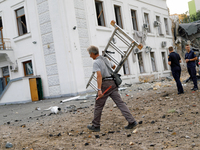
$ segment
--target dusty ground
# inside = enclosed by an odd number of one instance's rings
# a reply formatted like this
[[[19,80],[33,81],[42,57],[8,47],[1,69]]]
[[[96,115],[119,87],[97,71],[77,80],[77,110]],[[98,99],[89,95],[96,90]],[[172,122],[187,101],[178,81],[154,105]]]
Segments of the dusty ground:
[[[153,149],[158,150],[162,149],[179,150],[200,149],[200,132],[199,128],[200,112],[199,110],[200,106],[199,97],[200,91],[193,92],[189,89],[192,88],[192,83],[188,83],[184,86],[185,94],[177,95],[176,84],[172,81],[164,81],[162,82],[136,84],[129,87],[124,91],[120,91],[124,101],[137,121],[141,123],[137,127],[137,133],[133,133],[133,130],[125,130],[124,126],[128,124],[117,107],[116,109],[112,100],[108,99],[107,103],[103,110],[101,126],[101,131],[96,133],[90,132],[86,127],[93,119],[94,98],[90,98],[87,103],[83,103],[83,101],[77,101],[63,104],[59,104],[60,99],[54,100],[46,100],[35,103],[16,105],[0,106],[1,118],[0,135],[0,149],[6,149],[4,145],[8,142],[13,144],[12,150],[63,150],[73,149],[82,150],[126,150],[130,149],[139,150]],[[56,105],[63,108],[72,103],[78,107],[83,106],[83,107],[88,106],[89,108],[78,109],[74,112],[65,112],[55,115],[45,116],[50,113],[43,110],[49,106]],[[35,107],[39,107],[43,109],[39,111],[35,110]]]

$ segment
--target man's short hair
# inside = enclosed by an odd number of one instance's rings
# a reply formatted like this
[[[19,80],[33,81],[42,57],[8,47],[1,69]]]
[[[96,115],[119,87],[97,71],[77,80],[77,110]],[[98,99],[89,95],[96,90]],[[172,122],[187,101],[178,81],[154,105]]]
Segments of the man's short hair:
[[[171,45],[169,48],[169,51],[173,51],[173,47]]]
[[[92,45],[91,46],[87,48],[87,49],[90,54],[93,53],[95,55],[99,54],[99,51],[97,47]]]
[[[189,44],[185,44],[185,46],[191,46]]]

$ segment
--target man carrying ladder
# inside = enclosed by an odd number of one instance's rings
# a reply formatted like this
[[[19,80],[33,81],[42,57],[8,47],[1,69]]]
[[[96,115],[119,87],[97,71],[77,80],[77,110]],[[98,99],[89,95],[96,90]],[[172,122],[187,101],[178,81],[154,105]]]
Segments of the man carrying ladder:
[[[126,119],[128,121],[128,125],[124,128],[127,129],[131,129],[137,125],[137,123],[136,121],[130,112],[128,108],[124,102],[122,100],[118,92],[118,88],[113,79],[109,70],[107,66],[112,67],[109,61],[104,57],[99,55],[99,51],[97,47],[93,46],[91,46],[87,49],[92,59],[95,60],[93,66],[93,72],[96,72],[97,74],[97,80],[98,96],[99,98],[95,101],[94,118],[92,122],[92,125],[88,125],[87,128],[92,131],[97,132],[101,131],[100,130],[100,123],[102,111],[108,96],[110,96],[116,104],[117,106],[121,111],[123,115]],[[112,87],[105,94],[105,95],[102,94],[105,90],[109,88],[111,85]]]

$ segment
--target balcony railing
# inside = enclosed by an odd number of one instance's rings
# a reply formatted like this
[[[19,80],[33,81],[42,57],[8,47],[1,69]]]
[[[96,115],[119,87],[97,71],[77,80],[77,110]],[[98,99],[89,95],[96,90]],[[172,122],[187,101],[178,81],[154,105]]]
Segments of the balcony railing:
[[[9,38],[0,38],[0,50],[4,50],[13,49],[11,47],[11,43]]]
[[[0,50],[6,50],[11,49],[11,43],[9,38],[3,38],[3,29],[4,28],[0,27]]]

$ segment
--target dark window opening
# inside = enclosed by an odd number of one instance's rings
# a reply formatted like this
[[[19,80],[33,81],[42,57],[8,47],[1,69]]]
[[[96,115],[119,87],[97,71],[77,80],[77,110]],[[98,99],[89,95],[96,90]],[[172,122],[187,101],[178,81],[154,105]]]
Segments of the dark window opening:
[[[115,4],[114,8],[115,12],[115,16],[117,25],[121,27],[122,28],[123,28],[122,19],[121,13],[120,6],[116,6]]]
[[[167,65],[166,61],[165,52],[162,52],[162,58],[164,69],[165,70],[167,70]]]
[[[143,58],[142,57],[142,53],[138,53],[137,55],[138,57],[138,61],[140,72],[140,73],[144,73],[145,72],[144,67]]]
[[[102,2],[98,1],[95,1],[96,10],[97,20],[99,26],[105,26],[105,23],[104,14]]]
[[[27,33],[27,28],[25,15],[23,6],[22,8],[19,9],[15,11],[16,13],[17,24],[18,28],[18,32],[19,36],[20,36]]]
[[[29,76],[34,74],[33,73],[32,61],[31,60],[29,61],[23,62],[23,64],[24,72],[25,76]]]
[[[124,62],[123,67],[124,76],[125,75],[129,75],[130,73],[128,61],[128,59]],[[126,53],[125,51],[124,53]]]
[[[161,26],[161,24],[159,24],[158,27],[158,34],[161,35],[162,35]],[[160,16],[156,16],[156,21],[160,22]]]
[[[131,14],[133,27],[134,30],[138,31],[137,20],[136,15],[136,11],[135,10],[131,10]]]
[[[149,18],[149,14],[148,13],[144,13],[145,24],[147,24],[148,30],[147,28],[148,33],[152,32],[150,30]]]
[[[0,28],[3,28],[2,18],[0,16]]]
[[[155,54],[154,52],[150,52],[151,61],[152,67],[152,71],[155,72],[157,71],[156,67]]]

